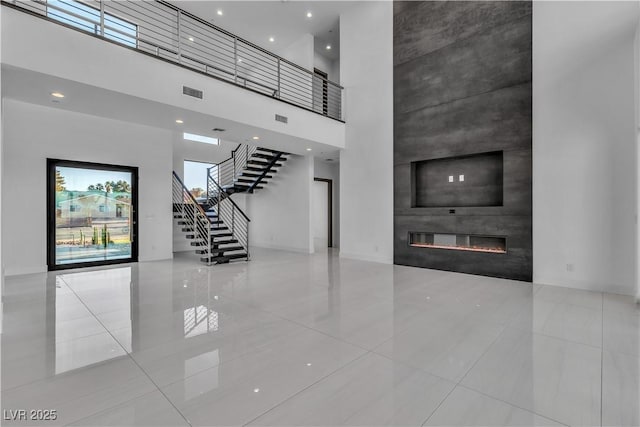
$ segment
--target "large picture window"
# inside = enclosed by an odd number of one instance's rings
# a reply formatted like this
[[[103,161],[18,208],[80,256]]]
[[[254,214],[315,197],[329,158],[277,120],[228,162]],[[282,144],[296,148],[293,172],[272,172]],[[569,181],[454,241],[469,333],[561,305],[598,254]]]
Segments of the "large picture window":
[[[48,159],[48,265],[50,270],[85,266],[137,261],[137,208],[137,168]]]

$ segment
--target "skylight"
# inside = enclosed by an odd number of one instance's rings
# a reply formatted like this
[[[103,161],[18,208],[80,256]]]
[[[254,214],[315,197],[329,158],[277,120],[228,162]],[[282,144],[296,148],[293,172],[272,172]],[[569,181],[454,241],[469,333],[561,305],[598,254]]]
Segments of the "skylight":
[[[188,133],[184,132],[182,137],[186,140],[216,145],[219,145],[219,138],[216,138],[204,136],[196,134]]]

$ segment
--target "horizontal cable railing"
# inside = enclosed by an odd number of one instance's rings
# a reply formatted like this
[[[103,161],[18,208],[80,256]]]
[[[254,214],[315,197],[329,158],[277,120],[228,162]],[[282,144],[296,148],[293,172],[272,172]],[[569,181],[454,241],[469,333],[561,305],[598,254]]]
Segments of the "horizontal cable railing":
[[[335,119],[342,120],[342,99],[343,87],[315,73],[263,49],[181,9],[164,1],[140,0],[122,0],[118,1],[94,0],[1,0],[3,4],[9,4],[67,26],[146,53],[262,94]]]

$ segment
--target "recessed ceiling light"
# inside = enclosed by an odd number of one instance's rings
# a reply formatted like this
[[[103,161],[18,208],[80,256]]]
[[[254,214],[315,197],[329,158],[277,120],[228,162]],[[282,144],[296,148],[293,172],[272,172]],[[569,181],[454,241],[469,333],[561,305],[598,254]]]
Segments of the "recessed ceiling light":
[[[257,136],[253,136],[252,139],[255,140],[259,140],[259,137]]]
[[[312,151],[312,149],[311,148],[307,148],[306,151]]]
[[[331,48],[331,45],[327,45],[326,48],[327,50],[331,50],[332,46]]]
[[[221,16],[223,15],[223,11],[221,10],[217,10],[217,15]]]
[[[195,39],[193,38],[195,37],[189,36],[188,39],[189,41],[194,42]]]
[[[185,122],[181,119],[178,119],[174,121],[178,124],[182,124]]]
[[[254,388],[254,393],[257,393],[261,390],[259,388]]]
[[[312,18],[313,15],[311,11],[309,11],[306,13],[306,17],[308,18]]]
[[[58,98],[64,98],[65,96],[65,95],[59,92],[55,92],[51,93],[51,96]]]
[[[274,42],[275,40],[275,38],[273,37],[269,37],[269,42]]]

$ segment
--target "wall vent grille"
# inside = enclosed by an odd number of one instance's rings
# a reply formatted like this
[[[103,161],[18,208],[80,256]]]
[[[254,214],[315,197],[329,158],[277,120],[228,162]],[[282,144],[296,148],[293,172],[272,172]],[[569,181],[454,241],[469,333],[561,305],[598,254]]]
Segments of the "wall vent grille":
[[[192,88],[185,86],[183,86],[183,94],[189,96],[194,97],[199,99],[203,99],[203,91]]]
[[[275,120],[279,122],[286,123],[284,124],[288,123],[288,117],[276,114],[275,116]]]

